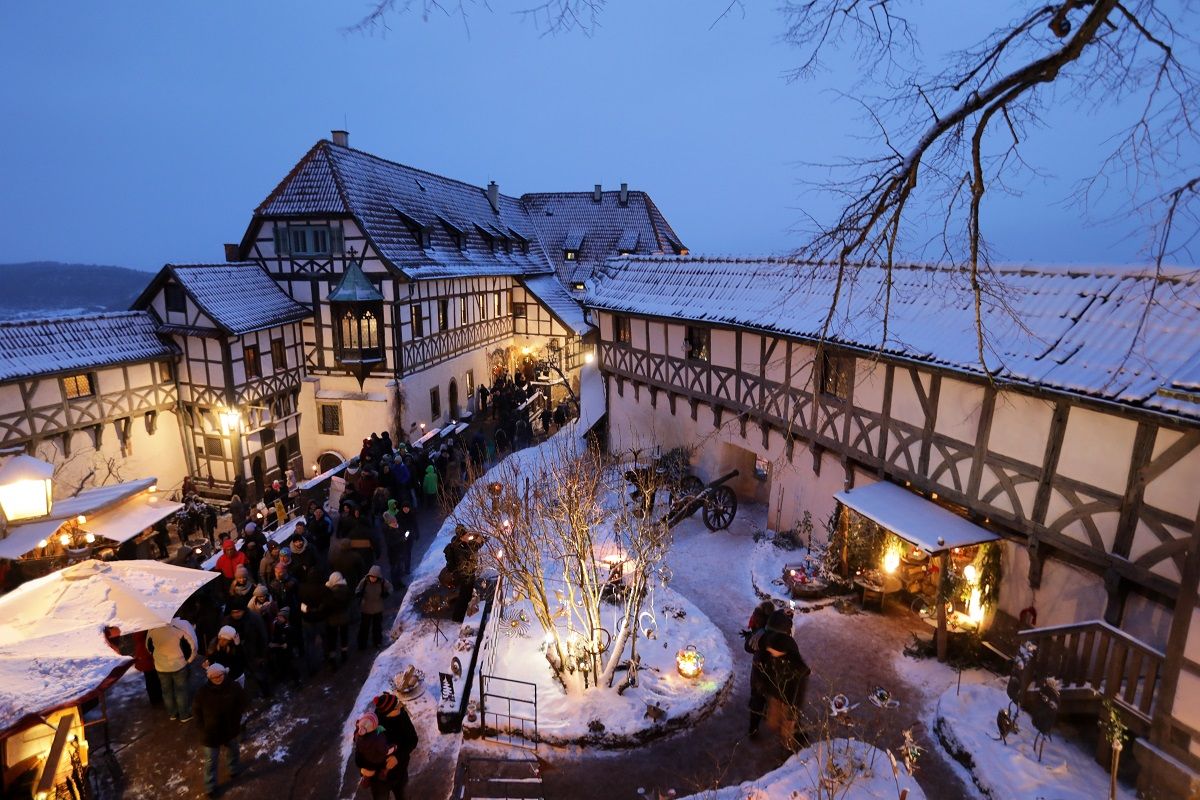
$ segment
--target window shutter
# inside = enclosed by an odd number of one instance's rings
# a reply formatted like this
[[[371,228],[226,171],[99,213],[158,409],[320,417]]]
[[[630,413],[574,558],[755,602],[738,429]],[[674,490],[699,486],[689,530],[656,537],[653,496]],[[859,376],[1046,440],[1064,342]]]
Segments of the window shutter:
[[[335,225],[330,227],[331,245],[331,254],[339,254],[343,252],[344,248],[343,231],[340,225]]]
[[[290,253],[290,244],[288,234],[288,230],[286,226],[276,226],[274,231],[275,241],[275,250],[278,255],[286,255]]]

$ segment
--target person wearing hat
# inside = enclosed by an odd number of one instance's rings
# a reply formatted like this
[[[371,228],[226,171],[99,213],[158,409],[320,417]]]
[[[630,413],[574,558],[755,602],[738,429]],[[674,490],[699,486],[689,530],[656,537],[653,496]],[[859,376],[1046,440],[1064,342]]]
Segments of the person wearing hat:
[[[373,699],[373,708],[381,729],[388,741],[394,748],[393,755],[397,762],[391,769],[391,780],[393,791],[397,796],[402,797],[407,780],[410,757],[420,741],[405,705],[397,695],[391,692],[384,692]]]
[[[802,712],[810,669],[799,654],[799,648],[791,632],[791,618],[776,610],[768,621],[767,629],[752,664],[750,709],[750,736],[756,736],[763,718],[768,720],[768,725],[777,731],[786,747],[793,751],[798,748],[797,733],[798,721]],[[786,625],[786,630],[778,629]]]
[[[206,670],[208,682],[197,691],[192,708],[200,733],[205,755],[204,774],[204,787],[208,797],[218,797],[218,758],[221,748],[226,750],[229,779],[234,781],[241,771],[239,752],[239,740],[242,729],[242,719],[248,704],[248,698],[243,688],[230,678],[226,667],[220,663],[211,663]]]
[[[266,698],[271,698],[271,688],[267,679],[268,629],[262,618],[257,614],[248,612],[250,599],[232,595],[226,605],[226,616],[223,623],[235,631],[244,656],[247,687],[250,692],[260,694]]]
[[[270,627],[278,611],[278,605],[271,596],[267,585],[260,583],[254,589],[247,605],[247,610],[258,615],[265,625],[269,633]]]
[[[235,575],[234,579],[228,588],[228,596],[242,598],[248,601],[249,597],[253,590],[254,586],[249,566],[246,564],[239,564],[235,570]]]
[[[341,572],[333,571],[325,583],[326,590],[324,611],[324,636],[325,658],[331,669],[335,671],[338,667],[337,659],[340,652],[342,663],[348,661],[349,643],[348,633],[351,613],[351,591]]]
[[[275,563],[277,563],[280,550],[280,544],[272,539],[267,539],[265,543],[263,556],[260,560],[258,567],[258,573],[259,577],[262,582],[269,582],[273,576]]]
[[[400,785],[395,787],[396,777],[395,771],[399,765],[396,747],[387,738],[375,713],[366,712],[356,721],[354,740],[354,757],[361,776],[360,786],[370,789],[372,800],[387,800],[390,796],[403,800],[403,786],[407,778],[407,774],[400,776]]]
[[[283,606],[275,615],[271,628],[268,658],[271,682],[277,685],[284,680],[295,682],[299,680],[296,665],[299,659],[299,652],[296,646],[296,639],[291,624],[291,610]]]
[[[309,537],[321,555],[325,556],[328,552],[332,533],[331,523],[322,506],[313,501],[306,516],[306,525]]]
[[[397,501],[393,499],[388,501],[388,506],[382,517],[382,528],[383,540],[386,551],[391,582],[399,583],[408,572],[411,559],[412,530],[403,528],[400,521],[401,514]]]
[[[245,554],[252,574],[261,577],[261,562],[267,549],[267,539],[256,523],[246,522],[241,540],[241,552]]]
[[[245,554],[238,551],[231,539],[226,538],[221,542],[222,552],[215,564],[213,571],[219,572],[223,578],[224,588],[227,592],[229,587],[235,579],[237,567],[248,565],[248,560]]]
[[[299,581],[304,581],[306,575],[317,568],[316,552],[309,546],[301,528],[288,539],[288,550],[292,559],[291,570]]]
[[[220,664],[225,668],[230,681],[244,682],[244,677],[246,661],[240,638],[235,628],[226,624],[221,627],[216,638],[210,645],[203,665],[206,670],[214,664]]]
[[[383,569],[378,565],[373,565],[366,576],[359,582],[354,595],[359,598],[361,614],[357,637],[358,648],[361,652],[366,649],[369,632],[376,649],[382,647],[382,618],[385,600],[393,591],[392,584],[383,578]]]

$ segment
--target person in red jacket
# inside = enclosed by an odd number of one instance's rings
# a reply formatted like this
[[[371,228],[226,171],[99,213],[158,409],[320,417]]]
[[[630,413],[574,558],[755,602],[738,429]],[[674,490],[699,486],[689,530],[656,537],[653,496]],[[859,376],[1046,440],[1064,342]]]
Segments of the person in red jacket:
[[[245,566],[249,569],[248,559],[246,555],[236,549],[232,540],[227,538],[222,541],[222,555],[217,559],[214,569],[223,575],[223,588],[227,589],[235,578],[238,566]]]

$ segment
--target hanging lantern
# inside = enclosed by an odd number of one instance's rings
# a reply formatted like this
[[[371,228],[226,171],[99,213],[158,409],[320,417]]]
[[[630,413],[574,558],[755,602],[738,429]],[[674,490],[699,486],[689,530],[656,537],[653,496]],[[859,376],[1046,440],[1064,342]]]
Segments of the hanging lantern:
[[[697,649],[695,645],[690,644],[678,651],[676,657],[677,669],[680,675],[686,678],[696,678],[702,673],[704,660],[703,656]]]
[[[335,360],[356,377],[361,388],[371,371],[384,367],[383,345],[381,326],[384,298],[362,271],[362,260],[355,261],[351,249],[344,274],[340,282],[328,295],[335,331]]]
[[[53,466],[45,461],[26,455],[18,455],[8,461],[0,471],[0,506],[9,523],[49,516],[52,506],[52,484]]]

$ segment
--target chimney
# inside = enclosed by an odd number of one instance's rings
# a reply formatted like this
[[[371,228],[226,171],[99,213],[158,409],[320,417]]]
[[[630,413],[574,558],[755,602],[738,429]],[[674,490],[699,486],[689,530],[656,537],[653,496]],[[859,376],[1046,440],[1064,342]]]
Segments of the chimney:
[[[624,182],[620,184],[619,201],[619,206],[626,206],[628,201],[628,184]]]
[[[490,181],[487,187],[487,198],[494,212],[499,213],[499,187],[495,181]]]
[[[239,244],[228,243],[224,244],[225,261],[229,263],[241,261]]]
[[[598,183],[594,185],[593,198],[593,202],[600,203],[602,199],[602,185]]]
[[[332,130],[331,135],[333,144],[343,147],[349,147],[348,142],[348,132],[343,130]]]

